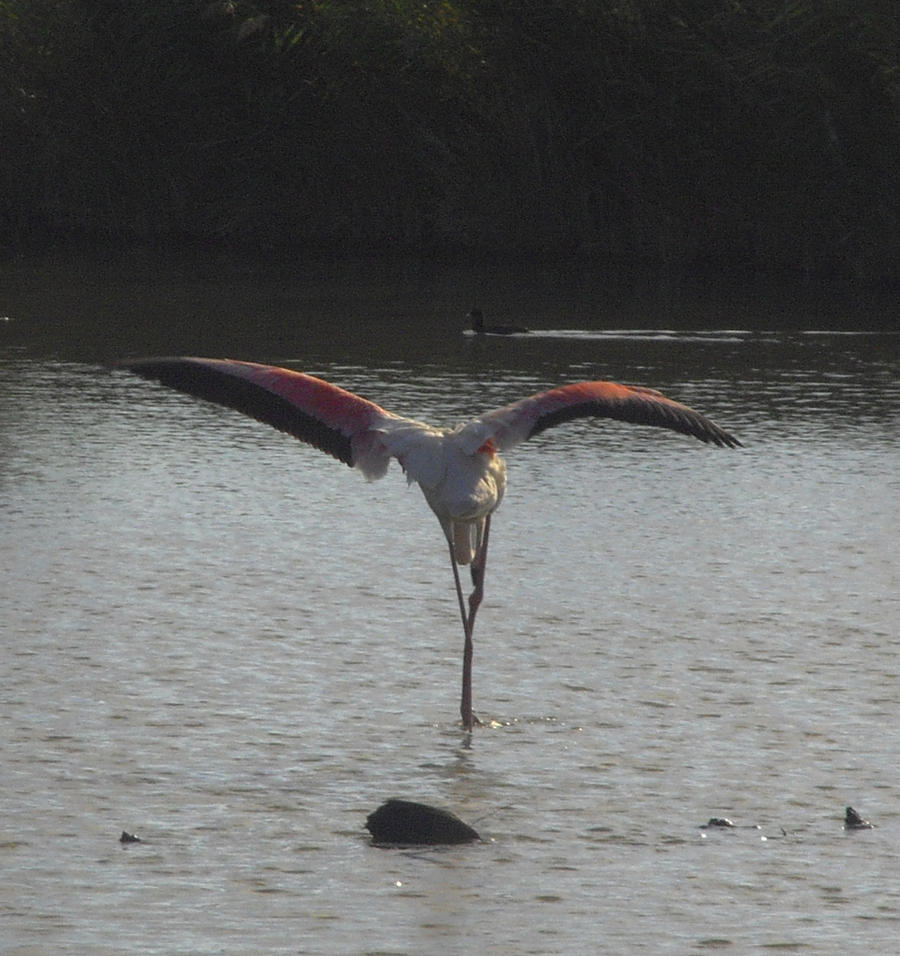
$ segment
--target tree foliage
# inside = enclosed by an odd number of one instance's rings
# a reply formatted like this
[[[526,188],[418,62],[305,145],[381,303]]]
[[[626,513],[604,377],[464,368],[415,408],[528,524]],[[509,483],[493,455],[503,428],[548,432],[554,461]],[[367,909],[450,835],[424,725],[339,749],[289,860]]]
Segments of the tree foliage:
[[[900,7],[895,0],[444,0],[0,0],[0,114],[5,154],[0,175],[0,218],[11,235],[82,233],[119,237],[181,235],[273,241],[494,246],[521,251],[568,251],[655,263],[733,265],[895,276],[900,202]]]

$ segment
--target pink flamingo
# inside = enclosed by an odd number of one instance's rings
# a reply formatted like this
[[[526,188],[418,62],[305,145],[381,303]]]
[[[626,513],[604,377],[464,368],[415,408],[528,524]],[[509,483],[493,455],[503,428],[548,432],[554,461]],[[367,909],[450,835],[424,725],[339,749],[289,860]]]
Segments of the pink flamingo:
[[[461,715],[464,729],[471,730],[476,722],[472,707],[473,630],[476,614],[482,601],[491,516],[501,502],[506,485],[506,466],[499,454],[550,427],[581,417],[600,417],[667,428],[719,446],[734,447],[742,443],[709,419],[652,389],[603,381],[581,382],[537,393],[451,429],[434,427],[390,412],[374,403],[316,377],[282,368],[240,361],[182,357],[139,360],[124,364],[129,371],[183,392],[236,409],[297,438],[360,470],[370,481],[384,476],[391,458],[397,458],[410,483],[417,482],[440,523],[447,541],[464,633]],[[458,565],[469,565],[473,586],[466,609]]]

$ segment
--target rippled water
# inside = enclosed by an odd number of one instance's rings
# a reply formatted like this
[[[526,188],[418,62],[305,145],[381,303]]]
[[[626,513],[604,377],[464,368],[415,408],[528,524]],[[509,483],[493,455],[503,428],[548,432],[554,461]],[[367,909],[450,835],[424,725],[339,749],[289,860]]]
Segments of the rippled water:
[[[784,292],[628,287],[554,273],[491,277],[490,321],[526,321],[535,335],[482,342],[461,334],[475,270],[395,263],[305,263],[286,270],[190,260],[87,256],[3,265],[0,307],[0,617],[3,623],[0,851],[4,953],[492,953],[892,952],[900,927],[900,698],[899,339],[885,320],[896,303],[815,290]],[[746,442],[740,451],[710,449],[683,437],[611,423],[575,423],[546,432],[509,454],[509,492],[494,520],[485,602],[476,627],[475,707],[489,725],[463,735],[457,717],[462,635],[441,531],[416,488],[407,489],[397,467],[378,484],[240,415],[197,402],[105,367],[118,356],[165,353],[227,354],[305,368],[404,414],[449,424],[558,382],[601,377],[650,384],[710,414]],[[450,807],[484,835],[482,845],[422,850],[373,849],[362,827],[366,814],[392,795]],[[844,833],[841,816],[850,803],[879,827]],[[700,830],[711,815],[762,829]],[[119,845],[122,829],[139,833],[142,844]]]

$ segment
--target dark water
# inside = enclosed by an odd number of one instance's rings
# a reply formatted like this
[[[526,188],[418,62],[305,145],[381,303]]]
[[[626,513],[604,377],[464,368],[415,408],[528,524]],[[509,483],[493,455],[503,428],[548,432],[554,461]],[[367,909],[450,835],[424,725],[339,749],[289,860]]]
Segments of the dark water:
[[[357,260],[256,264],[239,259],[90,253],[3,264],[0,272],[0,619],[2,623],[2,933],[4,953],[295,953],[892,952],[900,926],[900,598],[900,397],[896,301],[822,288],[779,289],[649,281],[565,271]],[[597,376],[651,385],[710,414],[746,442],[735,452],[625,425],[576,423],[546,432],[509,455],[509,492],[495,519],[485,602],[476,629],[475,708],[486,724],[469,739],[457,727],[461,635],[440,527],[397,468],[378,484],[241,416],[176,395],[104,366],[120,356],[159,353],[228,355],[302,367],[413,417],[451,424],[544,387]],[[361,827],[366,814],[391,795],[450,807],[484,834],[482,846],[414,851],[374,850]],[[537,331],[526,338],[479,341],[461,334],[474,293],[492,322],[523,322]],[[850,834],[840,824],[850,803],[879,827]],[[762,829],[699,830],[711,815]],[[137,831],[144,843],[120,847],[121,830]]]

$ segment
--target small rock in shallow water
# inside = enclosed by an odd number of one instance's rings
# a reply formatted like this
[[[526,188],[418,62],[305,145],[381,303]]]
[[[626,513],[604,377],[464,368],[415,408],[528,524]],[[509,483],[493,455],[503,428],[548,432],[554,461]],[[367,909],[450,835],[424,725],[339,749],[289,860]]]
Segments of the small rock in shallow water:
[[[123,830],[119,839],[119,843],[138,843],[142,842],[140,838],[136,835]]]
[[[733,822],[726,818],[713,817],[705,824],[701,825],[701,829],[718,827],[723,828],[729,828],[735,826]]]
[[[396,799],[390,799],[368,816],[365,825],[372,835],[374,843],[382,844],[419,845],[458,844],[480,840],[479,834],[449,811],[414,802]]]
[[[845,812],[844,829],[870,829],[875,827],[867,820],[863,819],[857,811],[850,806],[847,806]]]

